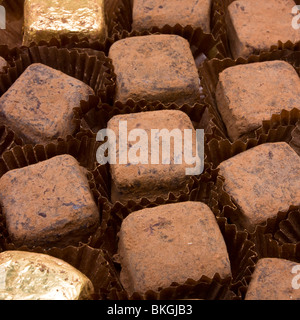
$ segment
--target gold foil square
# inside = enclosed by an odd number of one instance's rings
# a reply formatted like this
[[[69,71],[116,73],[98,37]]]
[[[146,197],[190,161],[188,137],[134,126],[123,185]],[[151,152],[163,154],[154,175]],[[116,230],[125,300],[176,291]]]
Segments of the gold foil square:
[[[49,41],[53,38],[58,38],[63,35],[72,36],[76,35],[80,38],[86,37],[93,41],[99,40],[103,41],[107,34],[107,29],[105,19],[104,0],[25,0],[24,9],[24,28],[23,45],[29,46],[31,42],[35,42],[37,45],[41,40]]]
[[[86,276],[69,264],[62,260],[45,254],[34,253],[22,251],[5,251],[0,254],[0,300],[82,300],[89,299],[94,290],[93,285]]]

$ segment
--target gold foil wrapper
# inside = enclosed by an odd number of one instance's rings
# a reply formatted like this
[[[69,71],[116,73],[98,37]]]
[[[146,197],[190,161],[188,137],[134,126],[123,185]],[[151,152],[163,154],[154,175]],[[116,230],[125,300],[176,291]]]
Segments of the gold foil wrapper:
[[[64,261],[60,259],[44,254],[35,253],[20,251],[5,251],[0,254],[0,300],[82,300],[89,299],[94,290],[92,283],[85,275]]]
[[[72,36],[76,35],[79,38],[84,38],[86,37],[94,41],[98,40],[103,41],[107,34],[107,29],[105,19],[104,0],[25,0],[24,9],[24,28],[23,45],[29,46],[31,42],[35,42],[37,45],[41,40],[49,41],[53,38],[58,38],[63,35]]]

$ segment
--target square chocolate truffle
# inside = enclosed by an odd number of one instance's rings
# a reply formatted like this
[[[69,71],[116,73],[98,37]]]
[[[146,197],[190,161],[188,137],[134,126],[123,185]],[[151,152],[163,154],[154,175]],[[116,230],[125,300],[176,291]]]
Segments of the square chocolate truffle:
[[[200,171],[201,161],[196,149],[196,132],[190,119],[184,112],[176,110],[160,110],[114,116],[108,123],[108,129],[113,131],[116,136],[116,147],[113,140],[109,146],[110,150],[117,149],[115,163],[110,163],[110,167],[112,179],[112,193],[111,197],[113,202],[117,201],[124,202],[131,200],[137,201],[143,197],[154,200],[159,196],[166,198],[170,192],[177,194],[185,188],[190,178],[190,174],[186,169],[197,170],[197,165]],[[191,141],[191,152],[186,152],[183,146],[185,139]],[[125,133],[119,134],[120,129],[126,124]],[[118,151],[125,146],[125,157]],[[188,130],[191,134],[189,139],[185,130]],[[141,134],[139,130],[145,130]],[[201,172],[195,173],[198,176]],[[124,137],[128,134],[128,139]]]
[[[292,8],[297,4],[292,0],[270,0],[266,1],[256,0],[239,0],[231,3],[228,7],[228,13],[226,17],[227,30],[229,39],[231,52],[234,58],[242,57],[246,58],[253,54],[263,51],[269,51],[272,45],[278,45],[278,40],[284,43],[290,40],[294,43],[298,42],[300,38],[299,30],[295,30],[292,25]]]
[[[112,60],[116,77],[116,90],[115,99],[124,103],[129,99],[137,100],[159,101],[166,103],[188,104],[192,105],[199,102],[200,96],[199,82],[200,82],[196,66],[188,41],[181,37],[176,35],[148,35],[123,39],[116,42],[112,45],[109,52],[109,56]]]
[[[267,219],[276,217],[279,211],[287,211],[291,205],[300,206],[300,158],[292,148],[286,142],[279,142],[277,143],[268,143],[260,145],[239,154],[222,162],[219,166],[219,174],[225,178],[224,189],[231,197],[240,210],[239,216],[230,218],[241,228],[244,228],[252,232],[258,224],[265,223]]]
[[[264,258],[259,260],[256,266],[246,293],[245,300],[300,300],[300,295],[299,284],[297,283],[299,271],[299,263],[283,259],[275,258]]]
[[[210,17],[212,0],[150,0],[152,1],[144,0],[134,0],[133,5],[133,20],[132,29],[134,30],[141,31],[149,29],[155,26],[161,28],[166,25],[175,26],[177,23],[184,27],[190,25],[194,28],[201,28],[206,33],[210,33]]]
[[[284,109],[289,111],[299,107],[300,95],[300,80],[298,75],[294,68],[288,63],[284,61],[275,60],[271,61],[237,65],[226,69],[219,74],[219,81],[216,90],[216,100],[218,109],[226,126],[229,138],[233,141],[254,130],[258,129],[262,124],[263,120],[269,120],[273,114],[279,114]]]
[[[81,81],[67,75],[57,70],[38,63],[30,65],[0,99],[0,123],[9,127],[17,133],[17,135],[23,139],[25,143],[32,144],[46,144],[60,137],[64,138],[74,133],[75,128],[73,108],[80,106],[80,100],[88,100],[89,96],[94,94],[94,90]]]
[[[24,7],[24,30],[23,45],[28,46],[33,42],[37,44],[41,41],[49,41],[53,38],[59,39],[62,35],[72,36],[76,36],[81,39],[85,37],[93,41],[100,40],[104,40],[107,34],[107,29],[105,19],[105,13],[104,4],[105,0],[51,0],[25,0]]]
[[[189,278],[198,280],[204,275],[211,278],[217,273],[223,278],[231,275],[231,268],[226,246],[214,215],[206,204],[199,202],[185,202],[183,203],[169,204],[145,209],[131,213],[128,217],[123,220],[119,234],[118,256],[122,267],[120,277],[122,283],[126,291],[131,295],[135,292],[143,293],[149,290],[157,290],[161,287],[168,287],[174,282],[182,284]]]
[[[9,171],[0,178],[0,201],[5,219],[7,229],[11,239],[16,245],[41,246],[45,247],[54,246],[60,247],[78,243],[94,231],[99,226],[99,212],[90,189],[84,168],[80,166],[76,159],[69,155],[62,155],[19,169]]]

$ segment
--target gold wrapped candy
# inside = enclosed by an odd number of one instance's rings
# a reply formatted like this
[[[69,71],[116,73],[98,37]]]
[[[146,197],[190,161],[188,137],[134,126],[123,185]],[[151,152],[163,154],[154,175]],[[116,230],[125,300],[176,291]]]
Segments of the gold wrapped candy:
[[[0,300],[80,300],[89,299],[94,290],[92,283],[85,275],[64,261],[45,254],[32,253],[21,251],[5,251],[0,254]]]
[[[81,38],[87,37],[91,40],[102,40],[107,36],[107,31],[105,19],[104,0],[25,0],[24,7],[24,28],[23,45],[29,46],[31,42],[39,43],[41,40],[50,41],[52,37],[58,38],[62,35],[72,36],[75,35]]]

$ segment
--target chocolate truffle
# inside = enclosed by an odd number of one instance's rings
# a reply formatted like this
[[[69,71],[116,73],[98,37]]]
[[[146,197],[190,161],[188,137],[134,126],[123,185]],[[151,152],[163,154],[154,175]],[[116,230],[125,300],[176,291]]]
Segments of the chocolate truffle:
[[[263,51],[269,51],[272,45],[278,45],[278,40],[284,43],[290,40],[294,43],[300,40],[300,35],[299,30],[295,30],[292,26],[292,9],[295,5],[294,0],[270,0],[266,1],[254,0],[239,0],[231,3],[228,7],[228,13],[226,17],[227,30],[230,44],[231,52],[234,58],[242,57],[246,58],[253,54]]]
[[[112,180],[112,202],[118,201],[125,202],[129,200],[133,200],[137,201],[143,197],[154,200],[159,196],[166,198],[169,192],[177,193],[183,190],[188,183],[190,176],[186,169],[189,168],[194,169],[197,165],[201,166],[200,156],[196,157],[196,132],[190,119],[184,112],[176,110],[160,110],[114,116],[108,123],[108,129],[113,131],[116,136],[116,159],[115,164],[110,164]],[[185,130],[189,130],[191,134],[191,146],[193,154],[185,151],[183,145],[185,139],[189,139]],[[146,131],[139,141],[137,136],[131,136],[134,131],[142,129]],[[119,150],[124,145],[128,155],[123,161],[123,155],[120,155]],[[126,123],[127,131],[119,135],[119,128],[122,127],[122,123]],[[108,146],[112,151],[114,146],[114,141]],[[174,149],[174,139],[179,139]],[[128,138],[124,143],[124,138],[128,131]],[[166,146],[170,143],[170,149]],[[195,173],[196,176],[202,172]],[[159,149],[154,147],[159,145]]]
[[[94,291],[93,285],[87,277],[69,264],[62,260],[45,254],[27,252],[23,251],[5,251],[0,254],[0,300],[83,300],[90,299]]]
[[[86,84],[57,70],[39,63],[30,65],[0,99],[0,123],[9,127],[17,133],[17,135],[23,139],[25,143],[32,144],[45,144],[60,137],[64,138],[74,133],[75,128],[73,109],[80,106],[80,100],[88,100],[89,95],[93,95],[94,91]]]
[[[300,300],[300,293],[298,281],[299,277],[300,265],[299,264],[288,260],[275,258],[263,258],[258,261],[251,279],[246,295],[245,300]]]
[[[81,39],[86,37],[91,40],[104,40],[107,34],[107,29],[105,19],[104,0],[42,0],[25,0],[24,7],[24,30],[23,45],[28,46],[33,42],[37,44],[41,41],[49,41],[53,38],[59,39],[61,35],[73,36],[77,36]]]
[[[168,287],[174,282],[182,284],[189,278],[198,280],[204,275],[211,278],[217,273],[223,278],[231,275],[230,263],[225,243],[214,215],[206,204],[199,202],[186,202],[180,203],[163,205],[158,207],[145,209],[131,213],[122,223],[119,235],[118,257],[122,266],[120,278],[125,289],[131,295],[135,292],[145,292],[149,290],[157,290],[161,287]]]
[[[62,155],[22,168],[9,171],[0,178],[0,201],[5,219],[8,232],[12,241],[17,245],[40,246],[46,247],[55,246],[62,247],[71,244],[78,244],[79,241],[83,240],[97,228],[99,223],[99,213],[91,192],[89,186],[85,171],[71,155]]]
[[[115,99],[124,103],[129,99],[137,100],[159,101],[166,103],[174,102],[178,104],[194,104],[198,102],[200,98],[199,83],[199,77],[193,56],[188,41],[181,37],[176,35],[148,35],[123,39],[116,42],[112,45],[109,52],[109,56],[112,60],[116,77],[116,92]]]
[[[284,61],[268,61],[234,66],[226,69],[219,74],[219,80],[216,91],[216,99],[218,109],[226,126],[229,138],[233,141],[258,128],[262,125],[263,120],[269,120],[273,114],[279,114],[284,109],[289,111],[299,107],[300,95],[300,80],[298,75],[294,68],[288,63]]]
[[[194,28],[201,28],[206,33],[210,33],[210,24],[211,0],[154,0],[148,1],[142,0],[134,0],[133,5],[133,20],[132,29],[134,30],[143,31],[155,26],[161,28],[166,25],[175,26],[177,23],[184,27],[190,25]]]
[[[0,73],[4,72],[6,67],[8,67],[8,64],[6,60],[0,56]]]
[[[223,162],[219,166],[219,174],[225,178],[224,189],[231,197],[240,210],[239,216],[230,218],[239,226],[252,232],[256,225],[266,222],[267,219],[276,217],[279,211],[287,211],[291,205],[297,206],[300,205],[300,158],[292,148],[285,142],[280,142],[276,143],[268,143],[260,145],[239,154]]]

